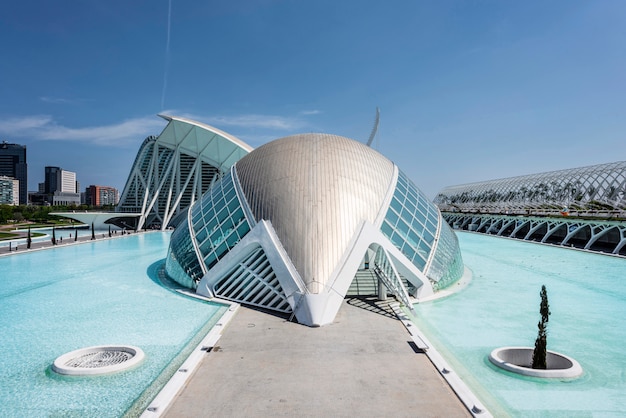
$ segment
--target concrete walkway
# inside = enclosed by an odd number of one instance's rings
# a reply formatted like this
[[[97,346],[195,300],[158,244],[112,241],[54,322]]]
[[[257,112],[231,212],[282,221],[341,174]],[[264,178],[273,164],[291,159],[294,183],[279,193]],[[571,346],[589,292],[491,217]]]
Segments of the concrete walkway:
[[[8,241],[0,241],[0,257],[38,250],[89,242],[93,242],[90,229],[87,236],[79,236],[75,241],[75,228],[58,228],[55,232],[56,241],[57,243],[53,245],[50,237],[42,241],[36,241],[33,239],[30,250],[24,241],[27,236],[27,231],[19,232],[20,237],[14,238],[14,240],[21,239],[20,243],[13,242],[10,246]],[[98,231],[95,235],[95,240],[109,239],[122,237],[130,234],[141,233],[145,231],[133,232],[123,232],[117,229],[117,233],[113,234],[110,238],[107,232]],[[38,232],[35,228],[32,233]],[[18,233],[15,231],[9,231],[13,233]],[[83,228],[82,233],[86,232]]]
[[[274,417],[278,416],[291,417],[466,417],[471,415],[425,355],[409,343],[410,337],[403,325],[387,307],[377,304],[371,299],[346,299],[333,324],[319,328],[312,328],[288,322],[283,318],[242,307],[228,325],[217,345],[204,359],[165,413],[165,417]]]

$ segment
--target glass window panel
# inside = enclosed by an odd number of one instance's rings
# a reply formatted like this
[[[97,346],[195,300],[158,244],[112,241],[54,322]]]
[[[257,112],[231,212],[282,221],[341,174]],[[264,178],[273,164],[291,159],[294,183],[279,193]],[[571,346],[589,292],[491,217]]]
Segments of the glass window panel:
[[[231,187],[227,192],[225,195],[225,200],[228,201],[229,201],[235,197],[236,195],[235,189]]]
[[[229,248],[233,248],[239,240],[239,237],[236,231],[235,231],[228,236],[226,241]]]
[[[217,220],[216,218],[212,218],[207,224],[206,228],[209,233],[215,232],[214,231],[218,224],[217,225]]]
[[[423,257],[418,253],[416,253],[415,256],[412,261],[414,265],[416,265],[422,271],[426,263],[426,259]]]
[[[421,231],[423,228],[424,230],[424,225],[425,219],[421,218],[422,215],[418,212],[412,222],[412,228],[416,230],[417,231]]]
[[[217,262],[218,261],[214,254],[212,254],[206,259],[205,263],[208,269],[210,270]]]
[[[414,230],[410,230],[407,238],[408,242],[414,247],[417,247],[419,241],[419,237],[418,236]]]
[[[401,232],[403,236],[406,236],[407,235],[409,230],[409,226],[401,219],[400,219],[395,229]]]
[[[402,252],[406,255],[409,260],[411,260],[414,258],[415,254],[415,252],[412,247],[408,245],[404,245]]]
[[[423,254],[425,259],[427,259],[429,254],[430,254],[430,247],[425,241],[421,241],[418,248],[418,252],[421,254]]]
[[[228,251],[228,249],[226,241],[223,241],[218,247],[215,252],[215,255],[216,253],[218,259],[221,259]]]
[[[234,228],[234,224],[232,218],[230,217],[226,219],[221,226],[221,229],[225,231]]]
[[[201,228],[196,234],[196,238],[197,242],[203,242],[206,238],[208,236],[207,232],[205,228]]]
[[[418,202],[418,208],[423,214],[427,214],[428,213],[428,209],[424,201],[425,200],[420,199]]]
[[[228,204],[229,211],[231,212],[231,213],[236,211],[240,206],[238,199],[235,196]]]
[[[221,209],[217,215],[218,222],[220,223],[222,222],[228,217],[229,213],[226,207],[225,206],[222,210]]]
[[[200,246],[200,250],[201,254],[205,255],[210,253],[211,251],[211,244],[210,240],[205,240]]]
[[[402,212],[401,217],[407,224],[410,224],[414,216],[414,214],[406,209],[405,207]]]
[[[414,215],[414,219],[412,223],[414,223],[414,220],[417,219],[421,225],[425,225],[426,223],[426,215],[420,212],[416,212]]]
[[[233,212],[232,217],[233,220],[236,225],[240,223],[241,221],[245,219],[243,211],[241,207],[239,207]]]
[[[387,213],[386,219],[391,225],[395,225],[397,222],[399,218],[399,217],[393,210],[389,209]]]
[[[392,243],[398,248],[401,248],[404,242],[404,239],[396,232],[394,232],[391,238]]]
[[[238,226],[237,231],[239,237],[243,238],[250,230],[249,226],[247,222],[243,222]]]
[[[393,228],[385,221],[382,225],[381,228],[382,233],[389,238],[391,237],[393,232]]]
[[[408,211],[413,214],[416,210],[416,205],[415,207],[414,201],[412,201],[409,199],[407,199],[406,203],[405,201],[405,206]]]
[[[402,204],[398,201],[396,197],[394,196],[391,203],[391,207],[396,210],[397,213],[400,213],[402,209]]]

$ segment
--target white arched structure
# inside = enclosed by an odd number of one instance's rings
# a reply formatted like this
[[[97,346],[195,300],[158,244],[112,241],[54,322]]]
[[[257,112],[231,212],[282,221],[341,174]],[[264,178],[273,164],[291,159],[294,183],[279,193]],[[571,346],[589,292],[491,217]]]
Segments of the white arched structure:
[[[139,214],[138,229],[148,226],[163,228],[177,224],[177,216],[183,213],[191,205],[238,160],[250,152],[253,148],[231,135],[211,126],[184,118],[159,115],[169,122],[158,137],[148,137],[141,146],[130,173],[116,210],[122,212]]]
[[[93,225],[95,229],[102,230],[112,226],[122,228],[133,229],[136,223],[135,219],[139,217],[140,214],[108,212],[102,212],[73,211],[69,212],[54,212],[49,214],[72,219],[90,226]]]

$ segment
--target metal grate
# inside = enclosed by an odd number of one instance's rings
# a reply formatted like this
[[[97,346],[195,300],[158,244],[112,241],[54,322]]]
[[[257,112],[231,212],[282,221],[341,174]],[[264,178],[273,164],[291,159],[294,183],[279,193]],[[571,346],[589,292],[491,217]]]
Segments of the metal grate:
[[[68,360],[65,364],[66,367],[81,368],[98,368],[121,364],[133,358],[135,354],[126,351],[118,350],[109,350],[105,351],[101,351],[92,353],[88,353]]]
[[[67,375],[99,375],[113,373],[131,368],[142,362],[145,356],[142,350],[138,347],[130,346],[106,345],[107,346],[96,346],[84,348],[67,353],[57,358],[52,365],[52,370],[57,373]]]

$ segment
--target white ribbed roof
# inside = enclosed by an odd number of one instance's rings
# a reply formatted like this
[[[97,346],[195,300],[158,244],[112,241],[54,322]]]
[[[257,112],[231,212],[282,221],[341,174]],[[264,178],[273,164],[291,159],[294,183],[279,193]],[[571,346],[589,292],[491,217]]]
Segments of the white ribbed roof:
[[[226,172],[236,161],[254,149],[252,147],[234,136],[209,125],[185,118],[163,115],[158,115],[170,122],[158,137],[159,144],[177,149],[186,154],[202,160]]]
[[[347,138],[328,134],[300,134],[273,141],[255,150],[237,162],[236,169],[242,188],[257,221],[263,219],[271,222],[291,260],[311,293],[321,293],[362,221],[375,222],[388,191],[394,184],[394,164],[379,153],[363,144]]]

